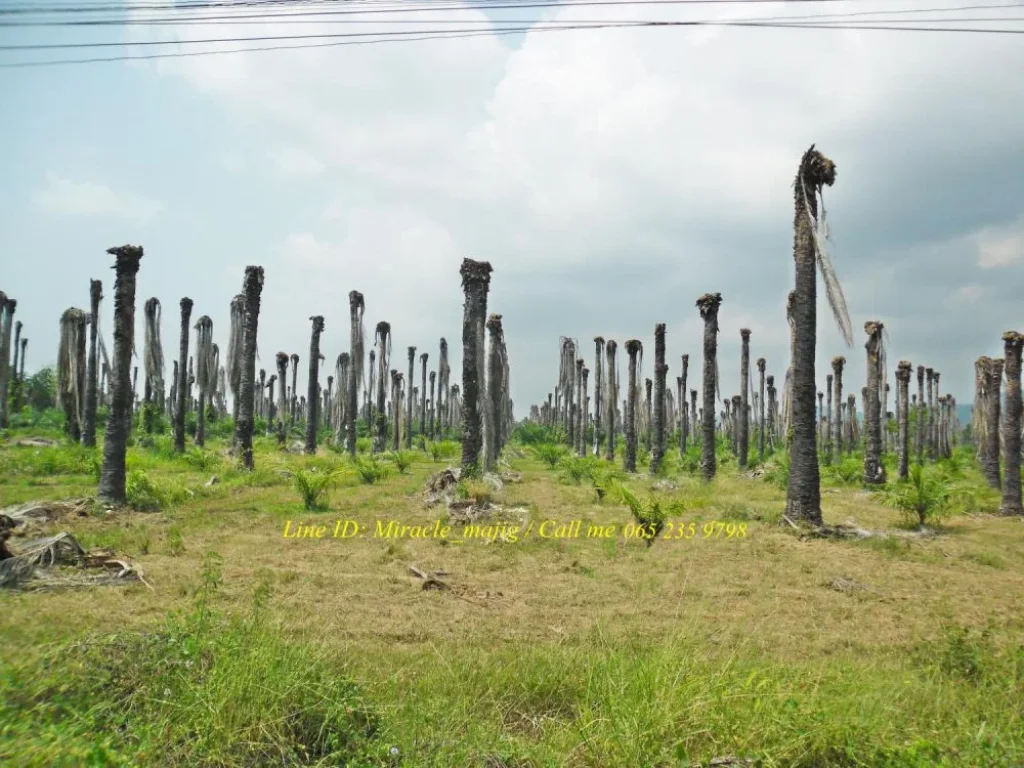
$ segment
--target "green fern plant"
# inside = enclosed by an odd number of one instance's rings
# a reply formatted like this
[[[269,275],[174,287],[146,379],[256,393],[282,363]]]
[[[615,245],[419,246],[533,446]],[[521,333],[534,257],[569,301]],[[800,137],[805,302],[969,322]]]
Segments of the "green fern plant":
[[[382,479],[387,478],[390,474],[390,467],[382,463],[375,456],[365,456],[357,455],[352,463],[352,470],[363,484],[373,484]]]
[[[412,464],[415,458],[415,454],[410,451],[404,451],[400,450],[387,453],[384,458],[393,464],[399,473],[405,473]]]
[[[653,494],[649,494],[647,501],[642,501],[626,487],[622,485],[617,486],[620,498],[630,509],[635,521],[646,531],[645,539],[647,546],[651,546],[660,534],[670,513],[677,513],[683,511],[682,502],[677,502],[667,506]]]

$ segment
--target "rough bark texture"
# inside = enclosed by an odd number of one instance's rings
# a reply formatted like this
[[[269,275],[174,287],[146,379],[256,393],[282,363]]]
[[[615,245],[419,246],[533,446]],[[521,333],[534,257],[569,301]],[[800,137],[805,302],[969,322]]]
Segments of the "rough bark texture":
[[[886,474],[881,460],[882,446],[882,433],[880,385],[882,367],[881,358],[883,324],[869,320],[864,327],[869,339],[865,346],[867,353],[867,378],[866,397],[864,402],[865,416],[865,433],[864,472],[863,479],[866,484],[885,484]]]
[[[657,474],[663,461],[666,448],[666,427],[665,423],[666,409],[666,382],[668,367],[665,361],[666,326],[663,322],[655,325],[655,355],[653,397],[653,414],[652,419],[653,441],[649,471],[651,475]]]
[[[483,443],[481,407],[481,371],[484,353],[482,341],[487,307],[487,297],[492,266],[487,262],[479,262],[467,258],[463,260],[460,271],[465,298],[462,337],[463,344],[462,399],[462,427],[463,431],[461,473],[464,478],[480,475],[480,455]]]
[[[416,347],[410,345],[407,349],[408,357],[408,386],[410,390],[406,399],[406,424],[405,445],[408,450],[412,448],[413,403],[414,401],[412,390],[414,380]]]
[[[898,424],[898,477],[903,480],[908,479],[909,463],[909,388],[912,371],[912,364],[905,360],[899,362],[896,375],[897,379],[897,399],[899,411]]]
[[[759,358],[756,363],[759,374],[758,420],[758,425],[759,433],[758,440],[759,460],[763,463],[765,452],[765,433],[766,425],[765,412],[766,404],[765,399],[766,395],[765,380],[766,360],[763,358]]]
[[[99,307],[102,296],[102,283],[98,280],[90,280],[90,316],[89,343],[85,399],[85,408],[82,438],[82,444],[87,447],[96,447],[96,422],[99,378],[98,361],[98,337]]]
[[[421,367],[420,408],[420,427],[421,439],[426,439],[426,420],[427,416],[426,412],[427,394],[427,366],[429,357],[428,353],[421,353],[420,357]]]
[[[18,301],[9,298],[4,294],[0,293],[3,300],[0,300],[0,428],[5,429],[9,427],[8,393],[11,370],[10,362],[11,356],[11,336],[14,324],[14,315]]]
[[[625,347],[628,357],[628,376],[627,395],[625,405],[625,447],[624,468],[627,472],[636,473],[637,448],[637,440],[636,407],[638,399],[638,373],[637,369],[638,355],[642,348],[641,341],[634,339],[626,340]]]
[[[429,432],[431,441],[435,438],[437,424],[436,422],[438,409],[435,390],[437,382],[437,371],[431,371],[429,375],[430,397],[429,406],[430,410],[429,419]]]
[[[319,385],[318,381],[320,353],[320,338],[325,326],[323,316],[311,316],[310,320],[312,324],[310,346],[310,353],[308,367],[307,400],[309,412],[307,416],[305,435],[305,453],[310,454],[316,454],[319,401],[318,392]]]
[[[989,361],[986,389],[986,432],[988,460],[985,475],[989,483],[993,488],[1000,489],[1002,484],[1000,469],[1000,444],[1001,382],[1004,364],[1004,359],[993,359]]]
[[[794,232],[795,298],[793,308],[793,338],[791,408],[791,423],[792,437],[786,511],[791,519],[821,525],[820,482],[815,429],[815,391],[816,321],[817,294],[816,255],[812,217],[817,218],[817,198],[815,191],[825,185],[831,186],[835,179],[835,164],[812,147],[803,156],[794,184]]]
[[[916,373],[918,388],[917,413],[916,422],[916,446],[918,463],[922,463],[924,454],[926,406],[924,394],[924,389],[925,367],[922,365],[918,365]]]
[[[286,352],[279,351],[275,357],[278,378],[280,382],[276,414],[278,442],[283,445],[285,438],[285,427],[284,418],[287,408],[287,386],[286,386],[289,357]]]
[[[683,454],[687,450],[690,435],[693,428],[693,424],[689,412],[687,399],[688,385],[688,377],[689,357],[688,353],[681,356],[681,383],[679,401],[679,405],[681,416],[681,427],[682,431],[681,440],[681,450]]]
[[[264,280],[264,271],[261,266],[246,266],[243,286],[244,310],[243,339],[241,361],[241,374],[239,392],[238,418],[235,428],[235,439],[241,451],[243,467],[251,471],[254,467],[254,462],[252,445],[254,422],[254,387],[256,368],[256,355],[258,324],[262,289]]]
[[[354,290],[349,292],[350,316],[350,372],[346,395],[347,400],[345,432],[346,450],[353,458],[356,453],[356,422],[359,406],[359,393],[363,378],[363,361],[364,357],[362,320],[364,309],[364,296],[359,292]]]
[[[600,335],[594,338],[595,343],[594,382],[594,401],[593,416],[594,422],[593,453],[596,457],[601,455],[601,444],[604,437],[603,433],[605,421],[604,408],[604,368],[605,340]]]
[[[750,340],[751,333],[750,329],[741,329],[741,375],[740,408],[738,431],[738,449],[739,467],[744,470],[748,464],[749,438],[749,386]]]
[[[616,404],[618,397],[618,380],[616,368],[617,341],[609,339],[605,344],[606,368],[607,373],[606,396],[606,415],[607,435],[605,451],[605,457],[609,462],[614,460],[617,433]]]
[[[212,340],[213,328],[212,319],[205,315],[198,320],[195,327],[197,331],[196,340],[196,378],[199,390],[199,400],[197,412],[197,423],[195,441],[197,446],[205,446],[205,426],[207,405],[212,389],[211,385],[216,383],[210,369],[215,364],[211,357],[213,344]]]
[[[502,415],[502,365],[500,352],[502,341],[502,315],[493,313],[487,320],[486,327],[489,334],[489,344],[487,354],[487,375],[486,384],[488,392],[487,405],[490,409],[491,415],[489,421],[490,427],[485,434],[486,443],[484,447],[484,471],[492,472],[496,469],[498,456],[500,451],[500,427]]]
[[[388,416],[386,409],[386,398],[391,342],[391,330],[390,323],[381,320],[376,327],[377,360],[376,405],[374,417],[374,433],[372,447],[372,452],[377,453],[385,450],[387,442]]]
[[[1024,507],[1022,507],[1021,466],[1022,397],[1021,386],[1022,352],[1024,348],[1024,334],[1014,331],[1008,331],[1003,334],[1005,361],[1006,390],[1005,401],[1006,412],[1004,418],[1003,449],[1005,476],[1002,498],[1001,513],[1007,515],[1024,515]]]
[[[134,340],[136,277],[143,252],[142,247],[127,245],[109,249],[108,253],[115,256],[114,313],[113,341],[114,345],[111,375],[111,398],[103,448],[103,459],[97,496],[104,502],[121,505],[126,502],[125,486],[126,478],[125,463],[131,412],[130,366]]]
[[[185,445],[185,415],[187,406],[188,390],[188,371],[185,365],[180,365],[179,370],[176,410],[174,416],[174,449],[176,453],[183,453]],[[179,302],[181,313],[179,360],[184,361],[188,359],[190,319],[193,303],[192,299],[184,296]]]
[[[702,415],[702,448],[701,465],[702,477],[709,482],[716,475],[715,436],[716,393],[718,312],[722,299],[720,293],[702,295],[697,301],[696,305],[704,322],[702,382],[703,386]]]
[[[392,450],[398,451],[400,447],[400,426],[402,409],[401,404],[403,374],[397,371],[397,369],[391,369],[392,391],[391,404],[393,425]]]
[[[582,370],[584,366],[584,362],[582,358],[575,359],[575,374],[574,378],[575,394],[575,415],[573,420],[573,424],[570,443],[578,455],[582,455],[581,448],[582,441],[581,437],[583,421],[583,411]]]

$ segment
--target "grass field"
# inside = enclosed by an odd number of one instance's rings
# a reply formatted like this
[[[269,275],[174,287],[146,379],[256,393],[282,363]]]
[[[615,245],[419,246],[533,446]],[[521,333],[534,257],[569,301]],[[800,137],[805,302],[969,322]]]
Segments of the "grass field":
[[[6,590],[0,595],[0,763],[19,766],[138,765],[205,766],[688,766],[731,755],[765,766],[1024,766],[1024,522],[989,514],[998,504],[968,461],[949,468],[959,504],[930,537],[912,535],[902,517],[841,473],[830,473],[822,491],[826,523],[847,521],[892,535],[863,541],[804,538],[780,521],[785,491],[726,465],[708,486],[671,463],[666,475],[675,487],[655,492],[671,515],[663,536],[693,530],[692,538],[625,539],[620,532],[634,518],[613,493],[599,503],[593,483],[547,466],[526,448],[511,446],[505,456],[522,479],[490,494],[500,505],[525,509],[532,532],[511,541],[449,540],[374,537],[377,520],[432,526],[446,508],[424,506],[424,483],[449,461],[417,450],[410,466],[366,484],[344,457],[324,448],[315,458],[288,454],[258,438],[255,474],[234,470],[219,441],[176,458],[163,437],[152,446],[129,449],[130,491],[142,511],[103,511],[50,524],[46,531],[69,530],[85,547],[110,547],[141,564],[148,584],[37,592]],[[94,494],[95,457],[85,449],[0,447],[1,504]],[[336,475],[320,510],[306,511],[293,476],[313,467]],[[544,520],[582,521],[581,538],[540,537]],[[441,572],[450,589],[424,590],[408,566]],[[287,523],[327,527],[325,538],[285,538]],[[331,538],[336,521],[353,520],[366,527],[363,537]],[[637,499],[647,499],[651,481],[643,474],[626,481]],[[618,526],[610,538],[586,538],[589,524]]]

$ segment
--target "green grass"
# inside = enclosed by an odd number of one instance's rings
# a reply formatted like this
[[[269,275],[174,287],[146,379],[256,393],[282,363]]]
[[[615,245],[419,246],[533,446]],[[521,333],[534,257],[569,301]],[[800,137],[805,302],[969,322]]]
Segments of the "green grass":
[[[676,768],[730,754],[757,759],[762,767],[1012,766],[1024,760],[1024,601],[1024,530],[1017,520],[974,514],[993,500],[972,461],[926,467],[924,476],[949,485],[947,516],[933,538],[908,533],[903,513],[855,484],[828,481],[822,495],[824,518],[891,534],[861,541],[803,540],[779,521],[785,489],[738,472],[732,460],[707,484],[670,448],[663,491],[644,473],[630,476],[602,460],[571,459],[578,485],[531,451],[514,462],[523,479],[496,494],[486,483],[465,481],[456,495],[529,510],[515,543],[372,537],[377,519],[424,527],[445,524],[444,507],[424,507],[421,491],[437,467],[428,445],[402,470],[384,457],[288,454],[262,437],[255,442],[256,471],[235,467],[219,438],[177,457],[162,434],[129,449],[130,489],[137,510],[65,518],[42,526],[45,532],[70,531],[85,545],[133,558],[153,584],[42,592],[0,592],[0,763],[21,766],[411,766],[538,766]],[[89,452],[70,446],[38,450],[0,445],[4,503],[95,494]],[[285,520],[333,530],[337,520],[353,520],[370,531],[364,538],[283,539]],[[294,476],[324,477],[339,472],[335,490],[300,511]],[[539,524],[582,521],[581,538],[540,538]],[[410,567],[447,572],[448,590],[423,590]],[[658,525],[664,526],[655,546],[620,535],[627,525]],[[744,529],[744,537],[705,536],[718,523]],[[856,592],[829,588],[837,577],[865,586]],[[693,526],[694,536],[671,538],[669,526]],[[764,470],[779,473],[786,456],[776,453]],[[608,526],[616,535],[588,539],[586,531]]]

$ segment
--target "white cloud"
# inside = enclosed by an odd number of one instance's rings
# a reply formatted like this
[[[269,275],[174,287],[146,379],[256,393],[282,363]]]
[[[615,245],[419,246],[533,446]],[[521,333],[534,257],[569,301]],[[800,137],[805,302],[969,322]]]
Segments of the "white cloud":
[[[288,147],[270,153],[271,159],[275,164],[279,171],[288,176],[303,177],[318,175],[325,170],[324,164],[313,155],[303,149]]]
[[[1024,262],[1024,228],[995,230],[991,229],[983,230],[974,237],[977,250],[978,264],[981,268],[986,269],[1005,267],[1017,263]]]
[[[218,162],[222,168],[228,171],[236,173],[245,170],[247,166],[247,162],[245,157],[241,152],[234,150],[229,150],[222,153],[218,158]]]
[[[969,303],[974,303],[984,295],[985,291],[983,287],[975,284],[961,286],[955,294],[957,298]]]
[[[35,204],[52,213],[79,215],[108,215],[144,223],[156,216],[163,208],[163,203],[137,194],[116,192],[107,186],[90,182],[77,182],[62,178],[52,171],[48,171],[46,183],[33,194]]]

